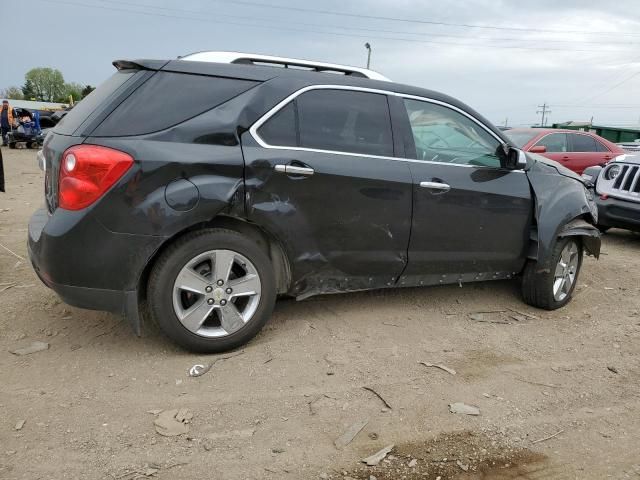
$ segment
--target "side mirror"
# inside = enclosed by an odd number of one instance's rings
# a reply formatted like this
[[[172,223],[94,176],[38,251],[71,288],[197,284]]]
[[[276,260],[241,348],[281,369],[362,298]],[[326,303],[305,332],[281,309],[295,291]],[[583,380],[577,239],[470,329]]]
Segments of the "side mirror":
[[[534,153],[546,153],[546,147],[541,145],[537,145],[529,149],[529,152]]]
[[[506,160],[505,168],[512,170],[522,170],[526,167],[527,163],[527,159],[525,153],[521,150],[514,147],[509,147]]]

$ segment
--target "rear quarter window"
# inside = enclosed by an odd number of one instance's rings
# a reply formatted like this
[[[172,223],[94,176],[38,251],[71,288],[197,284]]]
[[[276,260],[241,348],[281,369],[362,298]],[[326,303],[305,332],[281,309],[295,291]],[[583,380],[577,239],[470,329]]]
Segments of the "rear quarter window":
[[[100,85],[86,97],[76,104],[61,120],[55,127],[55,132],[64,135],[71,135],[102,105],[107,103],[130,83],[135,75],[141,73],[139,70],[122,70],[114,74],[107,80]]]
[[[168,72],[157,72],[114,110],[92,134],[92,136],[127,136],[147,134],[166,129],[190,119],[222,104],[253,87],[257,82],[245,80]]]

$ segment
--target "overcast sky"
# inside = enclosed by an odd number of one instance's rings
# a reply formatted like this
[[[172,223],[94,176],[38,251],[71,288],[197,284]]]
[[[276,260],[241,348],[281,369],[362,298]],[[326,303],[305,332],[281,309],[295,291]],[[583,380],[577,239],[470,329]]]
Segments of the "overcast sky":
[[[496,124],[520,125],[540,122],[537,105],[550,104],[552,122],[594,119],[595,124],[640,125],[640,11],[637,0],[540,0],[523,2],[514,0],[318,0],[309,3],[290,0],[128,0],[0,0],[0,12],[4,27],[0,88],[24,84],[24,73],[34,66],[48,66],[60,69],[67,80],[96,86],[114,71],[110,61],[120,58],[171,58],[198,50],[233,50],[302,58],[364,66],[366,59],[365,41],[372,44],[372,68],[397,81],[448,93],[473,106]],[[430,24],[425,22],[481,26],[485,28]],[[315,9],[338,14],[303,11],[299,9]],[[363,17],[391,17],[395,20]]]

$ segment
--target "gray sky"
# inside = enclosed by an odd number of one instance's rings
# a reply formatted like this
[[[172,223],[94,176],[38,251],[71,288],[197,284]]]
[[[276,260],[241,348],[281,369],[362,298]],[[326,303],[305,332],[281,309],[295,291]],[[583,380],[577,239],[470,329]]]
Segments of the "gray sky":
[[[13,0],[0,0],[0,13],[15,35],[15,42],[4,42],[0,87],[24,84],[24,73],[34,66],[48,66],[60,69],[67,80],[96,86],[113,72],[110,61],[120,58],[171,58],[198,50],[233,50],[312,59],[363,66],[366,61],[365,41],[373,44],[372,68],[399,82],[411,84],[447,93],[471,105],[498,125],[509,119],[509,125],[530,124],[540,121],[536,106],[546,102],[551,105],[550,121],[587,120],[593,115],[595,124],[640,125],[640,11],[637,0],[563,0],[518,1],[514,0],[369,0],[297,2],[290,0],[189,0],[32,0],[26,3]],[[437,22],[486,26],[492,28],[476,28],[420,23]],[[337,15],[295,10],[308,8],[342,13]],[[408,19],[413,22],[358,17],[354,15]],[[38,12],[22,16],[32,5]],[[267,8],[258,4],[276,5],[289,8]]]

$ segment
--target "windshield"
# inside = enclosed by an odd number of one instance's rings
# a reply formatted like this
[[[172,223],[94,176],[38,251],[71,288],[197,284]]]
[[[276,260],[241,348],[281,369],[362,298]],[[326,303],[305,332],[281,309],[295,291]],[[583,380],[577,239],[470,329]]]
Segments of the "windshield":
[[[508,130],[503,132],[515,145],[517,147],[521,148],[534,138],[540,132],[532,131],[520,131]]]

